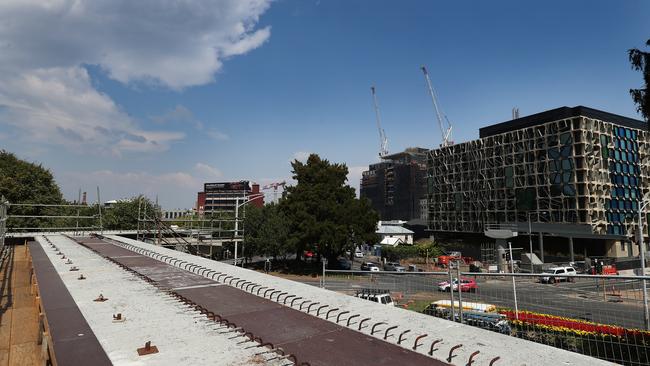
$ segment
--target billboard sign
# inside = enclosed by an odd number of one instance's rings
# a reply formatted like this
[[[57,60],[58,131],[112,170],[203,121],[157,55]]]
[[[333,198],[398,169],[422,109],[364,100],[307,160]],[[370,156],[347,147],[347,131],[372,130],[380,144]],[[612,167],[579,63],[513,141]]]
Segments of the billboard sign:
[[[231,182],[209,183],[204,183],[204,192],[225,191],[250,191],[249,181],[240,181],[238,182]]]

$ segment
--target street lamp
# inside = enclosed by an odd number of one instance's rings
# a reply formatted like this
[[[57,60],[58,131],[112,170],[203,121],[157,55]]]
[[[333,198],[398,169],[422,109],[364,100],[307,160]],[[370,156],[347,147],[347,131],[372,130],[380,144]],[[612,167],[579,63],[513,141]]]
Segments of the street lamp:
[[[234,237],[237,237],[239,229],[238,230],[239,224],[239,207],[258,199],[264,197],[264,193],[259,193],[255,194],[249,195],[245,197],[245,201],[239,204],[240,197],[235,198],[236,202],[235,207],[235,220]],[[238,248],[236,239],[234,239],[234,265],[237,266],[237,262]],[[242,236],[242,243],[243,241],[243,234]],[[243,261],[242,264],[243,267]]]
[[[638,242],[639,246],[642,276],[644,277],[642,281],[643,291],[644,313],[644,321],[645,329],[650,329],[650,318],[648,310],[647,296],[647,292],[645,276],[645,244],[643,240],[643,211],[647,208],[650,203],[650,201],[644,201],[643,202],[641,198],[638,203]]]
[[[529,273],[533,274],[534,273],[533,254],[532,233],[532,225],[531,214],[535,214],[537,212],[528,212],[527,216],[528,220],[529,247],[530,253],[529,262],[530,260],[531,272]]]

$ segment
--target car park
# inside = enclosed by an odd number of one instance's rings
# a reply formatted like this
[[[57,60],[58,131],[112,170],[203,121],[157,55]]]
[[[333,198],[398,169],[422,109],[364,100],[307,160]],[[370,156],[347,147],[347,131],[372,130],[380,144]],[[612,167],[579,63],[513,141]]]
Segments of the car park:
[[[475,280],[470,278],[461,278],[460,288],[462,292],[474,292],[479,288]],[[454,291],[458,291],[458,278],[453,279],[451,286],[448,281],[438,283],[438,291],[443,291],[448,292],[452,290]]]
[[[379,265],[375,263],[371,262],[364,262],[363,264],[362,262],[361,269],[363,271],[368,271],[375,272],[380,271]]]
[[[384,271],[402,272],[404,272],[406,271],[405,267],[401,266],[399,262],[388,262],[383,265]]]
[[[540,282],[545,283],[554,283],[563,281],[572,282],[576,279],[571,276],[576,276],[576,271],[573,267],[568,266],[564,267],[553,267],[546,269],[542,272],[543,276],[539,277]]]

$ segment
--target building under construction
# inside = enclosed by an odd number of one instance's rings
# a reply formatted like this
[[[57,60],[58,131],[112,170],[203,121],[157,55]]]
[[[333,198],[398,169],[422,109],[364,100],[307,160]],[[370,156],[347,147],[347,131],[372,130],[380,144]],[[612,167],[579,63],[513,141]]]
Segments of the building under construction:
[[[373,208],[379,213],[381,220],[408,220],[420,218],[420,201],[425,195],[426,157],[427,148],[408,148],[402,152],[384,156],[381,162],[370,165],[368,170],[363,172],[360,187],[360,197],[369,199]]]
[[[650,137],[645,122],[589,108],[578,106],[573,108],[563,107],[479,129],[480,139],[432,150],[428,153],[427,172],[428,225],[430,230],[439,233],[483,233],[489,224],[510,224],[517,227],[521,235],[529,230],[537,237],[542,259],[544,236],[551,236],[565,244],[558,251],[569,253],[574,258],[573,240],[579,240],[582,249],[578,253],[589,250],[591,255],[605,255],[615,257],[628,257],[638,254],[638,248],[632,245],[637,230],[639,204],[648,190],[647,178],[650,172]]]

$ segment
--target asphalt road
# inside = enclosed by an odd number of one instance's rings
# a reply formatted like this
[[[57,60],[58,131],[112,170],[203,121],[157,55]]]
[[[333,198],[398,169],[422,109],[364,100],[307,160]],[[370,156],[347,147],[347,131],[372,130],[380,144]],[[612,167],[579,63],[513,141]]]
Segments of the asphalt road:
[[[603,294],[603,283],[595,278],[579,279],[572,283],[542,284],[529,279],[517,278],[516,283],[516,296],[518,309],[592,321],[598,323],[623,326],[629,328],[643,328],[643,304],[641,292],[641,282],[634,280],[620,280],[610,281],[605,284],[605,294]],[[441,299],[450,299],[450,293],[438,291],[437,284],[448,279],[448,276],[379,273],[350,275],[328,274],[325,282],[328,289],[351,294],[362,288],[376,288],[389,290],[394,294],[402,294],[404,298],[403,302],[409,299],[429,299],[433,301]],[[477,277],[478,290],[474,293],[462,293],[463,301],[482,302],[515,309],[515,298],[511,278],[499,277]],[[297,279],[319,287],[319,279],[311,278]],[[361,261],[356,260],[352,269],[357,270]]]

